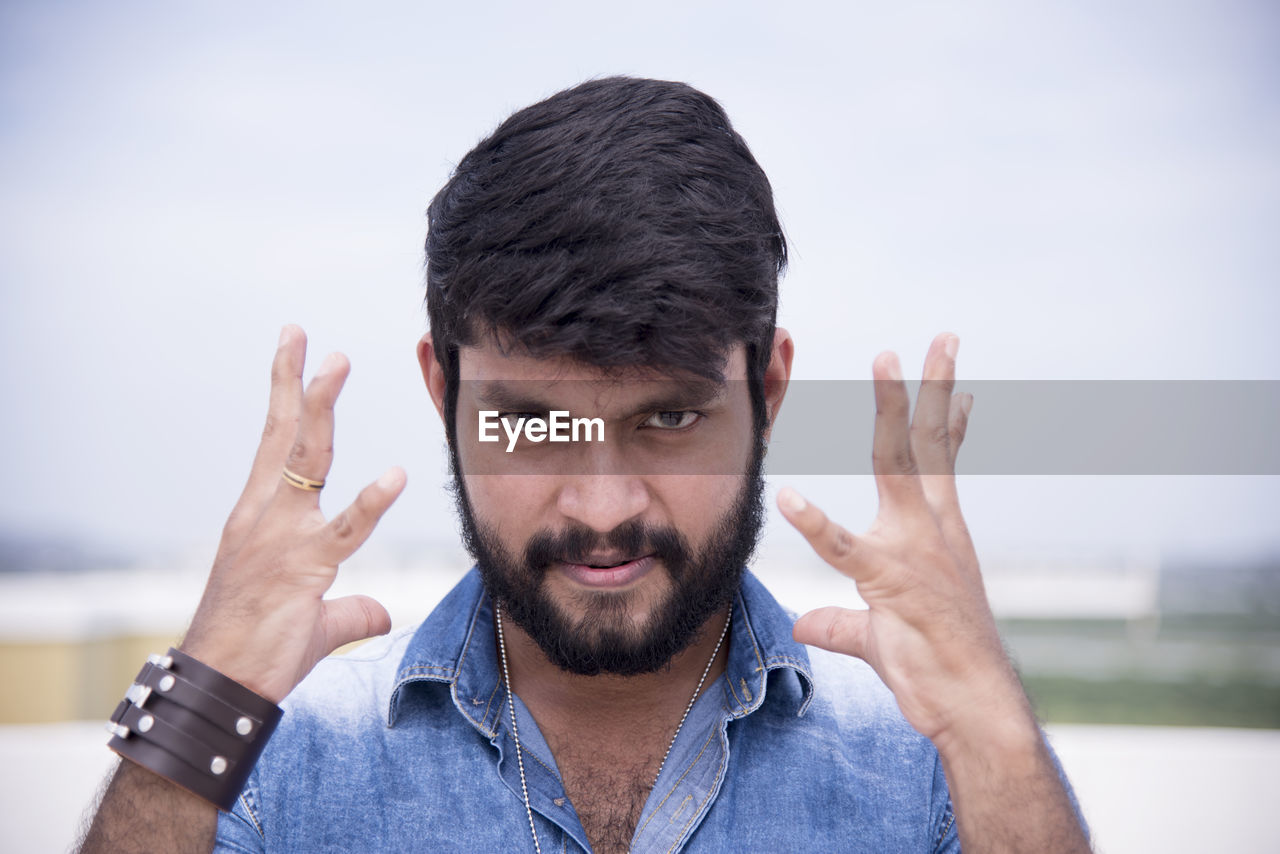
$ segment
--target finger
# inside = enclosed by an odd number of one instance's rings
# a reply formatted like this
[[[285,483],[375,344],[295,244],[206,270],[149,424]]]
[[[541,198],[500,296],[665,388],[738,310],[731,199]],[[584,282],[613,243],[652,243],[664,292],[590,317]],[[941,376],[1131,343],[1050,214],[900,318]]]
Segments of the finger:
[[[876,407],[872,454],[873,468],[881,506],[912,512],[917,512],[924,507],[922,490],[918,478],[919,470],[911,446],[909,431],[910,404],[897,355],[887,351],[878,356],[873,365]]]
[[[322,618],[324,625],[325,649],[323,654],[327,655],[345,644],[388,633],[391,628],[391,618],[385,607],[370,597],[363,595],[352,595],[324,601]]]
[[[869,610],[854,610],[832,606],[827,606],[809,612],[798,619],[793,628],[793,638],[798,642],[861,658],[866,658],[869,627]]]
[[[954,450],[951,439],[950,419],[955,381],[955,358],[959,343],[958,337],[947,332],[935,337],[926,359],[921,386],[912,421],[911,444],[922,473],[921,486],[932,512],[939,520],[958,511],[958,498],[954,475]]]
[[[821,558],[843,573],[857,580],[860,575],[859,553],[862,549],[860,540],[840,525],[831,521],[821,509],[808,502],[793,489],[786,487],[779,492],[777,503],[784,516],[806,539]]]
[[[406,475],[402,469],[394,467],[362,490],[353,503],[327,523],[320,531],[318,541],[319,559],[328,565],[336,565],[348,557],[365,542],[382,516],[400,494],[406,482]]]
[[[967,433],[967,428],[975,397],[969,392],[955,394],[952,399],[948,422],[953,461],[957,458],[959,449]]]
[[[284,465],[293,473],[315,481],[323,481],[327,476],[333,459],[334,406],[349,372],[349,362],[341,353],[330,353],[325,359],[303,395],[302,414],[295,439]],[[319,491],[300,489],[280,480],[276,495],[286,496],[284,500],[311,507],[318,506]]]
[[[228,528],[251,526],[274,493],[290,448],[295,440],[302,409],[302,377],[307,342],[305,332],[297,325],[289,324],[282,328],[271,370],[271,384],[268,411],[261,438],[246,485],[228,521]]]
[[[959,344],[958,336],[946,333],[935,338],[926,357],[923,375],[910,428],[911,447],[921,473],[925,475],[947,475],[953,473],[952,455],[949,427],[949,417],[955,381],[955,357]]]
[[[961,561],[966,568],[976,572],[977,560],[971,536],[963,517],[958,496],[958,485],[952,475],[949,479],[950,499],[936,508],[935,514],[947,546]],[[949,429],[953,461],[966,434],[969,414],[973,403],[973,395],[968,392],[953,395],[949,416]]]

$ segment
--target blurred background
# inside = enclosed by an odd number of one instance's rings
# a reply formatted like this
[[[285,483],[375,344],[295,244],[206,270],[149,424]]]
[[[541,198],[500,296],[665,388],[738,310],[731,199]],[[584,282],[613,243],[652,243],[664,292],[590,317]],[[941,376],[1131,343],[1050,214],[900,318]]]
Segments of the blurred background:
[[[793,253],[779,319],[796,337],[798,380],[867,380],[875,354],[893,348],[914,377],[936,332],[960,335],[960,380],[1279,381],[1280,139],[1280,10],[1270,2],[790,3],[543,4],[12,2],[0,6],[0,657],[0,830],[13,852],[65,849],[109,759],[101,726],[146,655],[174,642],[194,608],[225,517],[244,483],[266,408],[269,362],[284,322],[307,329],[311,364],[337,349],[354,365],[338,409],[337,457],[323,501],[334,513],[390,464],[407,468],[410,485],[336,586],[376,594],[401,624],[419,620],[467,567],[447,493],[443,432],[424,392],[413,351],[426,326],[421,304],[425,206],[458,159],[510,112],[586,78],[617,73],[688,81],[720,100],[770,177]],[[1270,770],[1280,756],[1280,478],[1271,474],[964,474],[959,489],[1003,632],[1105,851],[1269,851]],[[792,608],[856,600],[856,593],[773,514],[754,568]],[[870,477],[770,474],[770,493],[790,483],[856,532],[876,515]],[[982,396],[977,397],[969,435],[984,430]]]

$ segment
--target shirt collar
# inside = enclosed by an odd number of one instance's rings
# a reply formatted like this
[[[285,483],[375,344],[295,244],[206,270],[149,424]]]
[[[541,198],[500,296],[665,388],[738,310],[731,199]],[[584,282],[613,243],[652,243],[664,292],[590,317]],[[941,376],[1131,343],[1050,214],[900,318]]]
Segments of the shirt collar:
[[[388,726],[394,726],[413,696],[432,684],[449,686],[453,704],[480,732],[493,739],[502,721],[503,698],[493,626],[493,609],[476,569],[470,570],[415,632],[400,663],[388,708]],[[770,673],[780,670],[789,675],[774,691],[783,695],[780,701],[794,703],[797,715],[803,715],[811,700],[813,691],[809,658],[805,647],[791,638],[793,619],[749,570],[744,575],[734,607],[729,657],[724,678],[726,706],[731,716],[738,719],[758,709],[764,701]]]
[[[740,718],[758,709],[764,701],[770,674],[776,670],[792,675],[775,687],[777,693],[785,694],[786,700],[794,705],[797,715],[803,715],[812,699],[813,683],[808,653],[805,647],[791,637],[795,618],[786,611],[751,572],[747,571],[744,575],[736,602],[731,628],[732,641],[725,676],[726,702],[733,718]]]

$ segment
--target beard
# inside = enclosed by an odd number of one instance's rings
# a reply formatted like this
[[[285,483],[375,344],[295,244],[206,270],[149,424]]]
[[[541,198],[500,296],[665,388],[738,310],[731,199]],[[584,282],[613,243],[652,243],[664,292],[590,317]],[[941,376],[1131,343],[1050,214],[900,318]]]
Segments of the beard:
[[[656,672],[694,643],[703,624],[733,601],[747,564],[757,545],[764,519],[763,441],[757,436],[747,474],[731,508],[718,520],[705,542],[695,550],[676,528],[629,521],[604,534],[574,521],[560,531],[542,530],[531,536],[518,557],[501,542],[495,529],[476,517],[466,492],[455,449],[450,448],[452,487],[465,546],[475,561],[487,593],[520,628],[534,640],[551,663],[572,674],[592,676],[604,673],[627,676]],[[592,551],[607,551],[631,556],[650,555],[660,561],[672,582],[668,595],[655,606],[647,625],[635,626],[628,613],[631,592],[590,591],[574,597],[583,612],[575,618],[568,617],[546,589],[546,575],[560,561],[584,563]]]

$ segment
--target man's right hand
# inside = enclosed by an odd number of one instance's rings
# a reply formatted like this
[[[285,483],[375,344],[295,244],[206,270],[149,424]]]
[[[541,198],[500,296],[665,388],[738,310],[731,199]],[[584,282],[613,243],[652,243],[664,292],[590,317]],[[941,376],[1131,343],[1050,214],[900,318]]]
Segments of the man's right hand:
[[[390,617],[382,606],[365,595],[324,600],[340,564],[368,538],[378,520],[403,489],[406,475],[395,467],[361,492],[352,505],[330,521],[319,511],[319,493],[293,487],[282,480],[284,467],[308,480],[323,481],[332,461],[334,405],[350,367],[342,354],[330,354],[304,392],[302,384],[306,338],[298,326],[285,326],[273,364],[270,402],[266,426],[245,490],[229,516],[204,594],[182,647],[185,652],[278,704],[321,659],[342,644],[390,631]],[[124,760],[118,766],[80,846],[81,854],[139,854],[158,851],[213,851],[218,813],[214,806],[140,766]]]
[[[345,356],[330,353],[304,391],[302,381],[307,337],[301,328],[291,325],[283,328],[272,368],[270,403],[263,436],[246,486],[226,524],[208,582],[181,650],[278,704],[322,658],[344,644],[390,631],[390,618],[384,607],[366,595],[324,600],[340,566],[370,535],[375,525],[404,487],[405,473],[394,467],[363,489],[352,504],[330,521],[319,509],[319,492],[294,487],[281,478],[285,468],[309,480],[324,481],[333,458],[334,405],[350,369]]]

